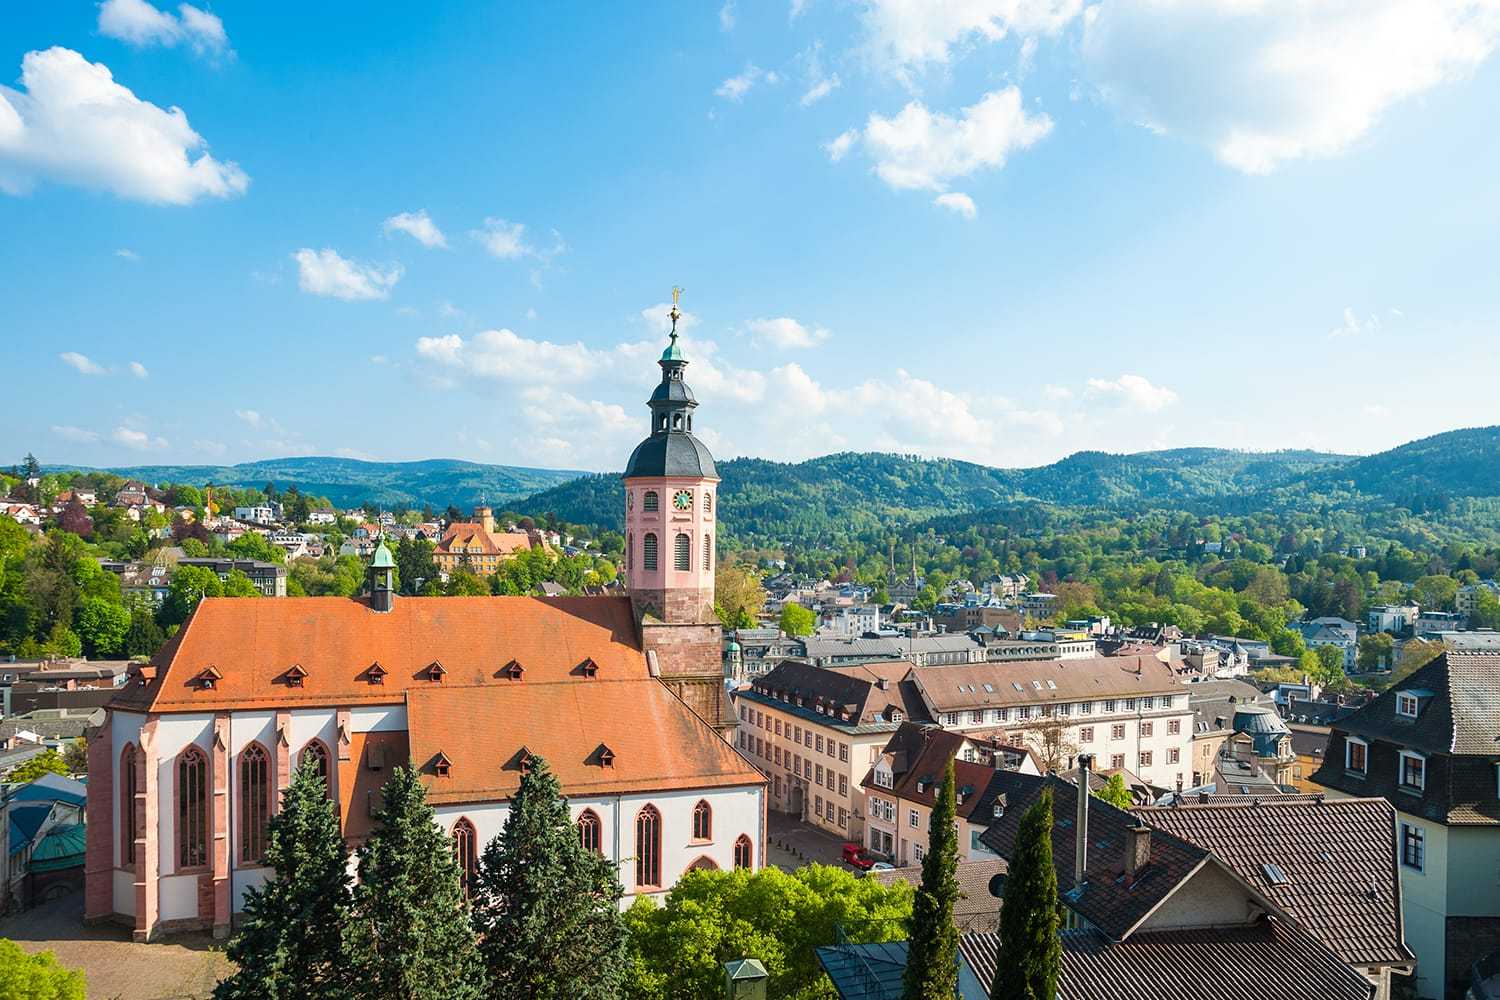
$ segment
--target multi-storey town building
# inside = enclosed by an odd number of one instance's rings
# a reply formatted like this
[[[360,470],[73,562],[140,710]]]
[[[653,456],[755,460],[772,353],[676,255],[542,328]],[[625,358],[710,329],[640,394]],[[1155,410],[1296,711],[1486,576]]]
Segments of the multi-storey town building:
[[[440,572],[447,574],[464,567],[481,576],[493,573],[503,559],[534,547],[546,547],[539,534],[520,531],[497,531],[491,507],[486,506],[475,507],[473,522],[456,522],[449,525],[434,547],[432,557]]]
[[[716,479],[705,448],[695,477],[674,462],[687,429],[653,421],[652,434],[630,460],[627,514],[638,534],[629,597],[397,597],[392,590],[393,558],[382,544],[375,551],[367,596],[249,600],[205,599],[149,664],[136,669],[89,740],[86,916],[127,922],[142,941],[173,929],[206,928],[225,935],[248,889],[264,882],[267,827],[295,765],[311,760],[326,776],[345,838],[354,846],[371,834],[383,784],[397,764],[416,768],[465,872],[473,874],[480,849],[501,830],[522,775],[536,757],[544,758],[558,775],[584,843],[613,861],[628,895],[663,893],[692,867],[760,867],[763,858],[766,779],[720,735],[732,725],[722,693],[719,625],[712,620],[713,578],[696,560],[712,561],[712,538],[697,515],[683,525],[663,517],[655,530],[668,535],[692,530],[687,570],[646,558],[639,534],[654,529],[638,519],[643,494],[654,490],[678,508],[700,513]],[[661,362],[668,417],[678,414],[684,362],[674,341]]]

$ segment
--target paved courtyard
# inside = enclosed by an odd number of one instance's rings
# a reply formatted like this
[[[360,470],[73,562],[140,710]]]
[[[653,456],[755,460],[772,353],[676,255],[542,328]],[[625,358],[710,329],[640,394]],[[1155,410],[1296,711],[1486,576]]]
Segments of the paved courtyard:
[[[845,840],[801,822],[793,816],[772,810],[768,813],[768,842],[767,859],[770,864],[785,871],[791,871],[810,863],[828,864],[854,870],[842,861],[842,846]]]
[[[0,937],[12,939],[28,952],[51,950],[62,965],[85,971],[88,1000],[201,1000],[210,996],[216,982],[233,968],[219,944],[205,934],[175,936],[166,942],[147,945],[132,943],[128,929],[112,925],[89,927],[82,922],[83,894],[76,893],[0,921]]]

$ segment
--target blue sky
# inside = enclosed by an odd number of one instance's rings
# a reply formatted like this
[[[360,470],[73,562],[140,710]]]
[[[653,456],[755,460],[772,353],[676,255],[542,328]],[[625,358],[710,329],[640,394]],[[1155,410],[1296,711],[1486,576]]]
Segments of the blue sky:
[[[110,2],[8,4],[0,46],[0,341],[8,377],[0,455],[89,464],[220,463],[300,453],[398,460],[441,456],[549,467],[617,469],[641,435],[671,286],[681,285],[700,427],[715,453],[794,460],[838,450],[875,448],[1026,466],[1089,448],[1122,451],[1193,445],[1373,451],[1453,427],[1495,423],[1500,260],[1499,11],[1491,0],[1335,0],[1311,10],[1290,0],[815,0],[655,5],[222,3],[202,7]]]

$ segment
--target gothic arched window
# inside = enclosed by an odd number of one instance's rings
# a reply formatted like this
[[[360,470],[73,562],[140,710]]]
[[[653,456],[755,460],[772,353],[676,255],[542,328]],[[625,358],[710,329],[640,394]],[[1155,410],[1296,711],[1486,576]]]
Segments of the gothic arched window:
[[[473,824],[466,818],[461,817],[454,825],[453,835],[456,858],[460,869],[460,879],[463,892],[468,899],[477,874],[477,835]]]
[[[176,832],[178,844],[178,870],[207,866],[208,861],[207,848],[208,791],[207,786],[207,758],[197,746],[189,746],[179,757],[177,763],[177,799]]]
[[[311,761],[313,766],[324,782],[325,789],[331,793],[331,785],[330,756],[328,748],[321,741],[315,739],[307,744],[302,751],[301,758],[303,762]]]
[[[641,887],[659,887],[661,883],[661,815],[653,805],[647,805],[638,814],[636,820],[636,886]]]
[[[693,840],[712,840],[712,817],[711,808],[706,800],[701,800],[694,806],[693,817]]]
[[[586,809],[580,815],[577,822],[581,846],[586,850],[601,854],[602,839],[601,834],[602,826],[598,815],[591,810]]]
[[[271,796],[269,755],[259,743],[252,743],[240,754],[240,858],[245,863],[258,863],[265,855],[270,814]]]
[[[749,836],[741,834],[736,840],[734,846],[734,867],[748,869],[753,868],[753,847]]]
[[[138,834],[136,806],[136,796],[138,789],[138,772],[135,746],[127,744],[122,752],[120,773],[121,787],[120,816],[122,860],[124,867],[132,867],[135,862],[136,839]]]
[[[647,533],[643,539],[643,569],[648,570],[656,570],[658,566],[658,543],[657,536],[653,533]]]
[[[679,533],[676,537],[674,543],[674,561],[675,569],[679,571],[686,571],[690,569],[691,546],[689,536],[684,533]]]
[[[644,511],[651,512],[659,511],[660,506],[660,500],[658,492],[653,490],[647,490],[643,497],[642,507]]]

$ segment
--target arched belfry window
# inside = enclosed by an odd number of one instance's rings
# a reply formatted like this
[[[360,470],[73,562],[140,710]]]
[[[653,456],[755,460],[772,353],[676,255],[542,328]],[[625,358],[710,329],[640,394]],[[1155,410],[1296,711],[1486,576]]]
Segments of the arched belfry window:
[[[703,509],[705,513],[711,513],[713,506],[713,497],[711,492],[705,491],[703,495]]]
[[[683,429],[683,416],[680,414],[674,414],[672,420],[673,430],[679,431]]]
[[[648,570],[656,570],[658,566],[658,543],[657,536],[653,533],[647,533],[643,539],[643,569]]]
[[[240,859],[247,863],[258,863],[264,856],[266,850],[271,799],[269,755],[259,743],[252,743],[240,754]]]
[[[653,805],[647,805],[638,813],[636,821],[636,886],[641,887],[659,887],[661,883],[661,815]]]
[[[642,507],[644,511],[651,512],[658,511],[660,506],[659,495],[655,490],[649,490],[644,493]]]
[[[460,871],[461,886],[466,898],[470,895],[477,876],[477,835],[474,825],[466,818],[461,817],[455,824],[453,830],[454,848]]]
[[[706,571],[712,569],[712,537],[706,533],[703,540],[703,561],[702,568]]]
[[[207,845],[208,794],[207,783],[207,758],[201,749],[191,745],[179,757],[177,763],[177,812],[175,822],[178,845],[178,868],[183,869],[203,867],[208,864]]]
[[[675,570],[684,571],[690,570],[691,543],[689,537],[686,533],[679,533],[676,537],[674,543],[674,560]]]

